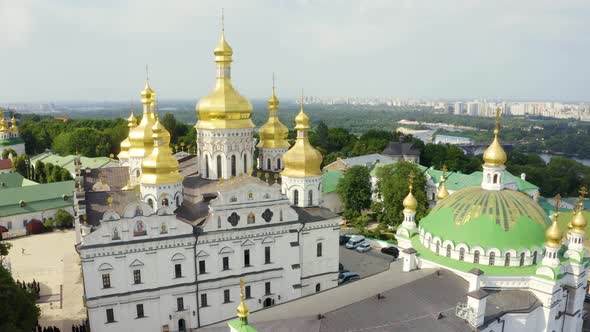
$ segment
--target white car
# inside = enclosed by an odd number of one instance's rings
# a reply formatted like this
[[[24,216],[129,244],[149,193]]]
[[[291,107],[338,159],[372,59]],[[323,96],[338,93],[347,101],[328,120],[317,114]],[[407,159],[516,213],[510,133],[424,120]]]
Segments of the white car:
[[[345,246],[348,249],[354,249],[359,245],[364,242],[365,242],[365,237],[363,236],[353,236],[353,237],[349,239]]]
[[[364,252],[369,251],[373,248],[371,246],[368,242],[362,242],[361,244],[357,246],[355,250],[358,252]]]

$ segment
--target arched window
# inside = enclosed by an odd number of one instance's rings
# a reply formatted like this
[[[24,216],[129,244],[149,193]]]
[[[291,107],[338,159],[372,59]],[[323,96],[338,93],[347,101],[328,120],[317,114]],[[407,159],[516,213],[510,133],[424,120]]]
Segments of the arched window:
[[[498,182],[498,174],[494,174],[493,180],[494,184],[497,184]]]
[[[217,159],[217,177],[219,180],[222,176],[222,170],[221,157],[219,154],[216,159]]]
[[[474,262],[475,264],[479,264],[480,254],[480,253],[477,249],[474,253]]]
[[[281,160],[279,157],[277,160],[277,169],[281,169]]]
[[[504,266],[510,266],[510,260],[511,256],[509,252],[505,254],[505,259]]]
[[[434,201],[435,199],[435,194],[433,191],[432,195],[432,199],[430,199]]]
[[[495,263],[495,252],[491,252],[489,255],[489,265],[492,265],[492,267]]]
[[[446,257],[451,257],[451,246],[449,243],[446,248]]]
[[[293,201],[295,206],[298,206],[299,202],[298,203],[299,199],[299,195],[298,190],[294,190],[293,195]]]
[[[318,244],[317,242],[316,249],[316,256],[318,257],[322,257],[322,244],[320,241]]]
[[[308,201],[309,199],[308,204],[309,206],[313,206],[314,205],[313,202],[313,191],[311,190],[309,190],[308,195]]]
[[[535,265],[537,261],[537,252],[536,250],[533,254],[533,259],[532,264]]]
[[[205,172],[206,178],[209,178],[209,157],[210,156],[206,155],[205,160]]]
[[[489,174],[487,174],[487,183],[491,183],[491,175]]]
[[[465,249],[464,248],[460,248],[459,255],[459,259],[460,261],[464,261],[465,251]]]
[[[236,176],[236,157],[237,156],[233,155],[231,157],[231,176]]]
[[[176,207],[179,207],[180,206],[180,202],[179,197],[178,195],[175,199],[176,205]]]
[[[520,257],[519,266],[523,266],[524,264],[525,254],[524,252],[520,254]]]
[[[435,251],[437,255],[439,254],[440,246],[440,242],[438,241],[436,241],[435,247]]]
[[[283,221],[283,212],[281,208],[280,213],[280,221]]]
[[[318,292],[320,292],[321,288],[320,283],[317,283],[315,287],[315,291]]]
[[[162,206],[167,206],[165,207],[169,206],[169,202],[167,198],[163,198],[162,201]]]
[[[139,178],[140,176],[140,170],[136,170],[136,178]]]
[[[247,160],[247,156],[248,155],[244,154],[243,159],[243,172],[246,173],[248,172]]]
[[[267,169],[270,170],[271,170],[271,160],[269,157],[267,160]]]
[[[219,216],[218,215],[217,224],[218,229],[222,228],[221,227],[221,217]]]
[[[147,202],[149,206],[153,209],[154,205],[153,207],[154,203],[153,205],[153,201],[151,198],[147,200],[149,201]]]

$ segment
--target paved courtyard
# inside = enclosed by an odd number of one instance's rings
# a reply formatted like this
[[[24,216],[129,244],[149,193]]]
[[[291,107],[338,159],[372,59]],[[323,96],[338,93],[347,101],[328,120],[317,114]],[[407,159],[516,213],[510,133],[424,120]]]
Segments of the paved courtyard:
[[[45,326],[57,326],[63,331],[70,331],[72,324],[86,319],[86,312],[83,306],[83,288],[79,257],[74,248],[75,234],[73,230],[59,231],[8,240],[13,245],[8,256],[13,278],[30,283],[34,279],[41,284],[41,298],[43,303],[38,304],[41,310],[40,325]],[[63,300],[61,309],[59,299]],[[23,255],[22,248],[26,249]]]
[[[345,246],[340,246],[340,263],[343,264],[345,270],[358,273],[362,279],[363,278],[388,270],[391,262],[393,261],[392,256],[382,254],[379,249],[373,249],[364,253],[360,253],[355,250],[345,248]]]

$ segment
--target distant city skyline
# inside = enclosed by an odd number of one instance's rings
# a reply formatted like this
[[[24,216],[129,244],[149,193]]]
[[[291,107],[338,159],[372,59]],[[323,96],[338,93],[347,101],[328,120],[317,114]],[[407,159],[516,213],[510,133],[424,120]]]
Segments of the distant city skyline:
[[[103,1],[91,4],[67,0],[47,2],[30,0],[16,1],[0,1],[0,103],[70,101],[136,101],[145,81],[145,64],[150,66],[150,80],[160,99],[198,99],[210,92],[214,84],[215,72],[212,52],[220,37],[220,8],[225,7],[225,27],[227,40],[234,49],[233,80],[238,90],[250,99],[269,98],[272,73],[276,73],[278,98],[291,99],[299,95],[302,87],[309,96],[440,99],[507,99],[537,101],[589,101],[590,69],[586,59],[590,49],[590,26],[584,21],[590,14],[590,3],[583,1],[457,1],[206,1],[173,0],[165,3],[150,0],[136,1]]]

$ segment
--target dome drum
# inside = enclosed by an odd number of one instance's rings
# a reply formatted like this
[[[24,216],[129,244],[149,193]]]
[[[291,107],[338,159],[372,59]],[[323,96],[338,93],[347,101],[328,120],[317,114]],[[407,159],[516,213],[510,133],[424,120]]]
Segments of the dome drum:
[[[542,247],[537,246],[532,248],[509,248],[502,250],[495,247],[485,248],[481,246],[475,246],[471,247],[465,243],[460,243],[456,244],[452,241],[433,235],[420,228],[420,242],[425,248],[442,257],[446,257],[454,260],[481,265],[505,267],[524,267],[539,264],[543,256],[543,252]]]

